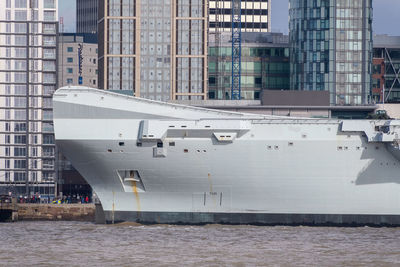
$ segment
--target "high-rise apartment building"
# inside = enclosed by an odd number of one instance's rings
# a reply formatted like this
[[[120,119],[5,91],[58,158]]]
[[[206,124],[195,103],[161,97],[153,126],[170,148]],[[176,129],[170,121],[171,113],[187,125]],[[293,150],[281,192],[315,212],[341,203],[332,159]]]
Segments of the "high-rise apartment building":
[[[44,195],[54,194],[54,180],[56,176],[56,151],[54,140],[52,117],[52,95],[57,87],[56,73],[57,69],[57,0],[2,0],[0,4],[0,138],[0,190],[22,194],[27,192]]]
[[[271,10],[271,0],[241,0],[241,12],[242,32],[270,32],[271,26],[271,18],[270,14]],[[232,16],[231,18],[232,12],[231,5],[232,1],[228,0],[209,0],[209,14],[210,32],[215,32],[217,27],[219,31],[231,31],[232,26],[231,22]]]
[[[102,0],[99,5],[99,88],[118,90],[122,89],[134,91],[136,96],[159,100],[184,99],[205,99],[207,94],[207,38],[208,16],[206,0],[179,1],[175,0],[143,0],[139,1],[129,0],[120,1]]]
[[[338,105],[361,105],[369,102],[371,87],[372,41],[372,11],[371,0],[324,0],[314,1],[290,0],[290,20],[289,24],[290,32],[291,58],[291,90],[326,90],[330,92],[330,103]]]
[[[76,0],[76,29],[77,33],[86,33],[93,34],[97,33],[98,10],[98,4],[99,0]]]

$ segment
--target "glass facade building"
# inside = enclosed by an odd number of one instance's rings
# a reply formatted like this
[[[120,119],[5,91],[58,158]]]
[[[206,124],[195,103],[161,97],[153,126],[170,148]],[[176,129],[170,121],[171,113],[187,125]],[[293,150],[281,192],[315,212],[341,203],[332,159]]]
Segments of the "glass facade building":
[[[136,96],[165,101],[177,99],[187,100],[194,99],[205,99],[207,89],[207,33],[208,23],[207,0],[182,1],[174,0],[102,0],[99,9],[99,88],[115,90],[133,90]]]
[[[242,42],[241,83],[241,98],[247,100],[259,100],[261,91],[266,89],[275,90],[288,90],[290,77],[289,48],[288,37],[282,34],[268,33],[242,33]],[[231,33],[223,33],[221,36],[221,46],[217,45],[212,38],[210,40],[209,55],[209,83],[208,90],[209,88],[208,98],[221,100],[226,99],[231,99],[232,65],[232,47],[230,41]]]
[[[5,0],[0,2],[0,141],[0,194],[11,192],[18,194],[30,194],[53,195],[57,171],[56,162],[56,151],[52,119],[52,95],[57,87],[57,42],[58,30],[57,0]]]
[[[290,20],[289,25],[290,31],[291,61],[291,82],[290,89],[295,90],[328,90],[330,94],[330,101],[332,105],[361,105],[370,102],[372,53],[372,0],[290,0]]]

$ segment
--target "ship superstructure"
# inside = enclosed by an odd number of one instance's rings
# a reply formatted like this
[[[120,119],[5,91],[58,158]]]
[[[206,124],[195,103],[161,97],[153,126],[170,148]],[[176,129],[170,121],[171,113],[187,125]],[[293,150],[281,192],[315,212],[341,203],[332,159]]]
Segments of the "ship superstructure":
[[[121,95],[105,91],[81,87],[60,88],[54,95],[54,122],[57,145],[92,187],[100,199],[108,222],[115,221],[132,221],[148,223],[171,223],[202,224],[206,223],[253,224],[337,224],[400,225],[400,156],[399,145],[400,121],[346,120],[311,119],[267,116],[219,111],[171,104]]]

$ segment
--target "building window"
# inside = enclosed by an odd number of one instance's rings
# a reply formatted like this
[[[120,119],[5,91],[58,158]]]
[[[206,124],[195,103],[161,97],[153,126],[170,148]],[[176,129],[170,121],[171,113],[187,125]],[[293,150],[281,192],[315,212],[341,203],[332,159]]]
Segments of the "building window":
[[[55,153],[54,147],[43,147],[43,156],[48,157],[52,157],[56,154]]]
[[[14,123],[14,131],[17,132],[25,132],[26,130],[26,123]]]
[[[96,80],[93,80],[93,85],[96,85]]]
[[[55,0],[44,0],[44,8],[55,8]]]
[[[56,32],[56,28],[54,24],[43,24],[43,32],[47,34],[55,34]]]
[[[27,1],[25,0],[15,0],[15,8],[27,8]]]
[[[373,65],[373,74],[381,74],[381,65]]]
[[[14,160],[14,168],[19,169],[25,168],[26,166],[26,160]]]
[[[14,175],[14,181],[17,182],[25,181],[26,177],[25,172],[15,172]]]
[[[216,83],[216,77],[210,76],[209,79],[209,84],[211,85],[215,85]]]
[[[54,144],[54,136],[52,135],[43,135],[43,144]]]
[[[44,86],[43,90],[43,94],[46,95],[51,95],[53,94],[55,90],[55,86]]]
[[[27,19],[27,12],[25,11],[17,10],[19,11],[15,11],[15,20],[22,21],[26,21]]]
[[[31,175],[31,177],[32,181],[37,182],[37,173],[36,172],[32,172]],[[37,161],[36,160],[32,161],[35,162],[36,165],[35,170],[37,167]]]
[[[67,80],[67,84],[72,84],[73,83],[73,79],[72,78],[68,78]]]
[[[14,143],[17,144],[26,144],[26,135],[15,135],[14,138]]]
[[[73,68],[67,68],[67,72],[72,74],[73,72]]]
[[[55,21],[55,11],[44,11],[44,21]]]
[[[73,47],[67,47],[67,52],[73,52]]]
[[[30,0],[30,7],[33,8],[38,8],[38,0]]]
[[[53,179],[54,177],[54,173],[50,172],[42,172],[42,176],[43,180],[48,181]]]
[[[43,165],[43,169],[49,169],[47,170],[51,169],[54,169],[54,162],[55,161],[51,160],[45,159],[47,160],[43,160],[42,167]]]
[[[18,157],[21,156],[26,156],[26,148],[24,147],[15,147],[14,150],[14,156]]]
[[[68,57],[67,60],[68,63],[73,63],[73,58],[72,57]]]
[[[37,157],[38,152],[37,154],[37,149],[38,148],[34,147],[32,148],[31,149],[31,156],[33,157]]]

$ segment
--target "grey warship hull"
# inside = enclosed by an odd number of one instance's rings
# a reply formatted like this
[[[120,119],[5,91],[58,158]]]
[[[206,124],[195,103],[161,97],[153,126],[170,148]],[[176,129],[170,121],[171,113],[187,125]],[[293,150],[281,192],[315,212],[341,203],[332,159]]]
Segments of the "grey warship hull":
[[[400,155],[398,146],[400,127],[400,121],[302,119],[224,112],[170,104],[115,94],[106,91],[77,87],[59,89],[54,96],[54,117],[56,141],[61,151],[90,184],[100,199],[107,222],[130,221],[149,223],[203,224],[210,223],[278,225],[400,225]]]

